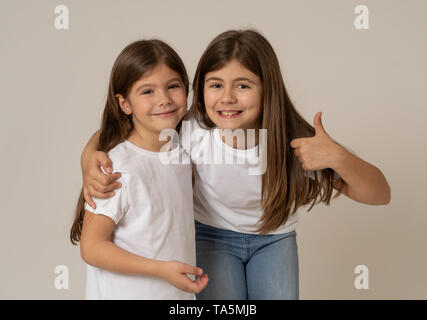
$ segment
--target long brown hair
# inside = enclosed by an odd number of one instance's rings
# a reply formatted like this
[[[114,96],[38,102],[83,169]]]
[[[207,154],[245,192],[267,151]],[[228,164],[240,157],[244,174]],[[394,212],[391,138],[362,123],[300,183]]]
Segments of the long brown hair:
[[[267,169],[262,178],[262,186],[261,199],[263,214],[259,222],[261,224],[257,231],[263,233],[267,233],[278,228],[286,222],[290,213],[295,213],[299,207],[311,202],[310,211],[319,195],[321,201],[329,205],[333,191],[334,171],[330,168],[322,169],[320,181],[315,173],[315,181],[310,179],[291,149],[290,142],[296,138],[315,136],[315,130],[296,110],[287,93],[282,76],[279,63],[273,48],[265,37],[255,30],[232,30],[222,33],[212,40],[200,59],[196,72],[193,84],[193,99],[191,111],[201,126],[209,129],[216,126],[208,116],[205,108],[203,91],[205,78],[207,73],[221,68],[234,59],[258,76],[261,80],[263,88],[263,110],[261,114],[261,128],[267,129]],[[340,196],[344,185],[341,177],[341,184],[334,198]]]
[[[134,42],[125,47],[117,58],[112,68],[109,84],[107,98],[101,122],[98,150],[100,151],[107,152],[126,139],[134,128],[132,120],[132,116],[126,115],[120,108],[116,95],[120,94],[127,99],[133,84],[137,81],[147,72],[153,69],[161,63],[163,63],[179,74],[183,83],[187,95],[188,97],[189,84],[188,77],[185,66],[177,53],[168,45],[161,40],[153,39],[151,40],[142,40]],[[75,245],[80,241],[84,215],[85,210],[84,206],[85,202],[83,194],[83,190],[81,190],[75,214],[75,218],[70,233],[70,241]],[[177,127],[178,131],[182,122],[180,122]]]

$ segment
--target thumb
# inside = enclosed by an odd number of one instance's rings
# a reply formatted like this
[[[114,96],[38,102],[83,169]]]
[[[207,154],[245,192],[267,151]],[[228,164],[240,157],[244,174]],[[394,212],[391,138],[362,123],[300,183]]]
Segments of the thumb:
[[[200,268],[189,265],[185,265],[183,269],[183,272],[189,274],[197,275],[201,275],[203,274],[203,270]]]
[[[112,167],[112,163],[111,161],[106,154],[107,153],[102,153],[99,159],[99,161],[104,170],[108,173],[112,173],[113,169]]]
[[[315,134],[316,136],[320,135],[324,133],[326,133],[326,131],[323,126],[321,118],[322,114],[322,112],[317,112],[314,118],[314,122]]]

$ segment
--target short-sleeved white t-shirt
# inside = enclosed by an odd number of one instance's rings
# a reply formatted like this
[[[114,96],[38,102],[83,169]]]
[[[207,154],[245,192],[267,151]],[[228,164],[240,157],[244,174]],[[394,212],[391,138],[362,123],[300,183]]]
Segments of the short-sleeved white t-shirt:
[[[140,148],[126,140],[118,145],[108,152],[115,172],[121,172],[121,177],[118,181],[122,183],[122,188],[115,190],[114,197],[107,199],[93,199],[98,207],[94,210],[86,202],[85,209],[93,213],[106,215],[116,222],[111,241],[118,246],[130,252],[147,258],[166,261],[175,260],[194,266],[196,262],[195,255],[195,240],[192,185],[191,176],[191,163],[177,160],[183,157],[183,149],[176,147],[171,152],[161,152],[171,163],[167,164],[159,158],[160,153],[152,152]],[[87,264],[86,299],[195,299],[194,295],[180,290],[161,278],[143,275],[131,275],[115,273],[92,266]]]
[[[257,234],[258,223],[263,213],[261,206],[262,174],[252,174],[257,171],[263,172],[259,157],[259,150],[258,146],[246,150],[233,148],[223,142],[217,128],[209,130],[203,129],[192,115],[187,115],[182,127],[182,144],[189,154],[196,167],[195,174],[195,182],[193,187],[194,197],[194,211],[195,219],[201,223],[223,229],[230,230],[242,233]],[[268,234],[279,234],[294,231],[298,220],[298,211],[289,215],[285,224],[273,231]],[[313,173],[309,171],[309,177],[313,178]],[[230,164],[225,158],[232,159]]]

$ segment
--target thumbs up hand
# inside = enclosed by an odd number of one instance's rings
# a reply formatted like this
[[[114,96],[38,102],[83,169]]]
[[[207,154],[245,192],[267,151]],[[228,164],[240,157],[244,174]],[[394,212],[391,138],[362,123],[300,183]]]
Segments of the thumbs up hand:
[[[329,168],[333,168],[338,161],[338,158],[345,149],[333,141],[324,128],[321,119],[322,111],[315,114],[314,120],[315,136],[307,138],[300,138],[294,139],[290,142],[290,146],[294,149],[294,153],[298,158],[304,170],[314,171]]]

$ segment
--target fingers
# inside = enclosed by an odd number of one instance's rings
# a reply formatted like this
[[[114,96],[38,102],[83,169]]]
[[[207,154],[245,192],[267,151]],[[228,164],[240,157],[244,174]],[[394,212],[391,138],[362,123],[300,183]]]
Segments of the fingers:
[[[206,286],[209,280],[208,276],[207,274],[203,274],[203,270],[200,268],[188,265],[185,265],[185,273],[190,274],[197,275],[197,279],[194,281],[187,277],[185,277],[189,280],[188,285],[188,289],[193,293],[200,293]]]
[[[192,280],[186,276],[185,282],[185,287],[184,291],[190,292],[193,293],[199,293],[206,287],[209,280],[208,276],[207,274],[203,274],[199,276],[198,276],[197,280]]]
[[[112,165],[111,161],[107,159],[102,162],[101,161],[101,165],[107,173],[112,173],[113,169],[112,170]]]
[[[118,172],[111,174],[105,174],[100,170],[91,170],[89,173],[89,180],[94,180],[105,186],[106,186],[113,182],[119,178],[120,178],[121,174]]]
[[[115,193],[114,191],[107,193],[100,192],[96,190],[90,185],[89,184],[88,188],[90,196],[94,197],[95,198],[102,199],[106,199],[110,198],[115,195]]]
[[[119,178],[120,178],[121,174],[119,173],[115,173],[108,175],[103,173],[98,169],[95,171],[91,171],[87,180],[86,180],[84,185],[86,186],[87,192],[91,197],[102,199],[110,198],[115,194],[113,190],[117,189],[121,187],[121,182],[113,182]]]
[[[208,275],[206,274],[202,274],[204,275],[199,276],[197,280],[195,281],[193,281],[193,287],[194,293],[199,293],[207,286],[209,279]]]
[[[207,285],[209,281],[209,278],[207,274],[204,274],[199,277],[198,276],[197,283],[196,281],[198,287],[198,291],[195,293],[200,293]]]
[[[165,279],[171,283],[178,288],[186,292],[193,293],[198,293],[202,291],[206,286],[209,279],[207,275],[203,274],[203,270],[200,268],[177,261],[169,261],[166,265],[169,271],[165,272]],[[197,275],[197,279],[193,281],[188,275]]]
[[[304,170],[307,170],[307,167],[305,165],[303,157],[302,157],[300,148],[296,148],[294,151],[294,153],[301,165]]]
[[[300,163],[303,164],[303,160],[301,155],[300,148],[296,148],[295,150],[294,148],[294,153]]]
[[[182,274],[183,273],[197,275],[201,275],[203,274],[203,270],[200,268],[185,264],[183,264]]]
[[[105,194],[110,194],[110,193],[114,194],[113,190],[118,189],[121,187],[121,183],[119,182],[113,182],[107,185],[104,185],[100,183],[96,180],[92,180],[90,183],[91,188],[96,192],[98,193]]]
[[[295,138],[297,139],[293,139],[290,143],[290,146],[295,149],[296,148],[298,148],[304,145],[306,141],[307,138]]]
[[[95,210],[96,209],[96,205],[89,193],[87,189],[85,188],[84,187],[83,192],[84,198],[87,203]]]
[[[112,163],[109,158],[106,152],[99,151],[97,153],[96,151],[95,157],[97,161],[103,168],[107,173],[112,173]]]

